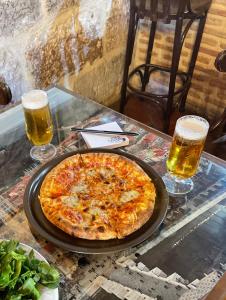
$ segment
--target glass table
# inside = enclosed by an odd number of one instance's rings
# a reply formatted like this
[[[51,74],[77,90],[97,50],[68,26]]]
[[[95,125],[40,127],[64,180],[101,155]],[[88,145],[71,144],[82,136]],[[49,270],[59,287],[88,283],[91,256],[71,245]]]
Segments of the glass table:
[[[170,198],[167,215],[159,230],[145,242],[131,249],[117,253],[102,255],[86,255],[71,253],[58,248],[37,236],[33,237],[23,210],[23,194],[27,183],[31,177],[41,165],[32,160],[29,154],[31,146],[25,135],[22,106],[19,104],[0,113],[0,238],[5,239],[14,238],[35,248],[53,264],[58,268],[61,274],[60,299],[165,299],[169,300],[184,299],[200,299],[210,290],[222,275],[226,269],[226,163],[219,159],[206,153],[202,157],[198,172],[194,177],[195,189],[184,197]],[[53,142],[57,147],[57,155],[85,147],[84,142],[74,133],[56,130],[62,126],[74,125],[78,127],[85,126],[93,126],[113,121],[117,121],[123,130],[139,132],[139,137],[130,137],[130,144],[122,149],[140,158],[155,169],[161,176],[166,172],[165,163],[171,138],[164,134],[92,101],[58,87],[54,87],[48,90],[48,94],[55,127]]]

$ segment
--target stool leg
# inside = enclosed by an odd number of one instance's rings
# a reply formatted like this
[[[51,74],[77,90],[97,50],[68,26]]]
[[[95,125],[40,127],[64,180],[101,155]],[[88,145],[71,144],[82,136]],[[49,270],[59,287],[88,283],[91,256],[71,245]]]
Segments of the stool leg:
[[[199,23],[198,30],[196,35],[196,39],[194,45],[192,54],[188,70],[189,78],[190,76],[190,81],[186,90],[181,99],[179,109],[180,112],[184,112],[185,110],[185,105],[189,89],[190,89],[191,83],[192,78],[196,62],[200,46],[203,33],[206,21],[207,15],[207,11],[204,16],[200,18]]]
[[[170,119],[173,107],[174,94],[176,78],[177,73],[180,59],[181,49],[181,40],[183,24],[183,18],[181,17],[180,16],[176,22],[176,25],[174,39],[173,51],[172,60],[171,70],[169,86],[168,97],[167,102],[164,119],[164,132],[168,133],[170,123]]]
[[[123,113],[125,104],[126,104],[127,85],[128,77],[129,67],[131,63],[133,52],[134,43],[136,34],[136,30],[138,21],[138,18],[136,12],[134,8],[131,8],[129,26],[128,33],[127,44],[126,53],[124,70],[123,77],[122,85],[121,90],[121,97],[120,108],[120,112]]]
[[[151,27],[149,38],[147,53],[146,58],[145,64],[146,64],[144,72],[144,76],[142,82],[142,91],[145,91],[147,83],[148,83],[149,79],[149,67],[147,65],[151,63],[151,57],[154,43],[155,35],[157,24],[157,22],[152,20]]]

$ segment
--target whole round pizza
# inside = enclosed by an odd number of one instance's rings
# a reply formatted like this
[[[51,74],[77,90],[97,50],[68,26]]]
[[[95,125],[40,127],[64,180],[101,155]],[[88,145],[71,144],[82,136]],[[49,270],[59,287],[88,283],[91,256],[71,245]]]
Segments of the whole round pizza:
[[[48,173],[42,184],[39,197],[42,209],[47,219],[62,230],[67,233],[76,237],[93,240],[105,240],[117,238],[121,239],[137,230],[147,222],[153,213],[156,195],[155,188],[149,176],[145,173],[141,167],[131,160],[123,156],[111,153],[87,153],[85,154],[77,154],[66,159],[61,162]]]

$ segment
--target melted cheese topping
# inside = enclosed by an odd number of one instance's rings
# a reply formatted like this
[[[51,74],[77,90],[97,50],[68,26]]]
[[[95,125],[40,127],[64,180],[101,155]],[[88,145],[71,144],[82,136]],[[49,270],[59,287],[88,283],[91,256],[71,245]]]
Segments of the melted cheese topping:
[[[109,222],[108,219],[107,213],[103,210],[97,207],[95,208],[90,209],[90,212],[92,215],[100,217],[105,223],[108,223]]]
[[[113,170],[109,168],[105,168],[101,167],[99,171],[99,173],[105,178],[110,177],[115,174],[114,170]]]
[[[61,196],[61,201],[66,205],[70,207],[74,207],[78,205],[79,200],[77,195],[75,194],[72,196]]]
[[[72,194],[76,193],[74,194],[81,193],[86,193],[88,192],[88,188],[87,184],[83,183],[79,183],[76,185],[72,186],[71,192]]]
[[[97,172],[96,174],[96,170],[92,169],[88,170],[86,173],[88,174],[86,175],[92,177],[96,176]]]
[[[140,194],[138,191],[134,190],[130,190],[130,191],[123,192],[119,200],[120,200],[121,203],[126,203],[137,198]]]

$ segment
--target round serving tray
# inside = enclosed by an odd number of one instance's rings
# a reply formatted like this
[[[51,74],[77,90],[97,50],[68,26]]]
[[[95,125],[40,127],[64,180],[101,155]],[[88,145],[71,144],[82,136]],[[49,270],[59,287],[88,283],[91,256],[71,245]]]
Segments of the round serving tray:
[[[74,252],[90,254],[99,254],[120,251],[137,245],[149,238],[160,225],[165,217],[167,210],[169,198],[163,182],[160,176],[148,165],[133,155],[124,152],[119,150],[97,149],[89,149],[87,150],[83,150],[71,152],[55,158],[44,165],[33,175],[26,188],[24,196],[24,208],[28,221],[33,232],[40,235],[45,239],[62,248]],[[42,182],[49,171],[63,160],[66,158],[79,153],[88,153],[90,152],[115,153],[126,157],[136,162],[147,174],[152,180],[156,187],[157,195],[153,214],[149,220],[138,230],[123,239],[115,239],[103,241],[97,240],[88,240],[74,237],[69,235],[49,222],[44,215],[42,211],[38,196]]]

